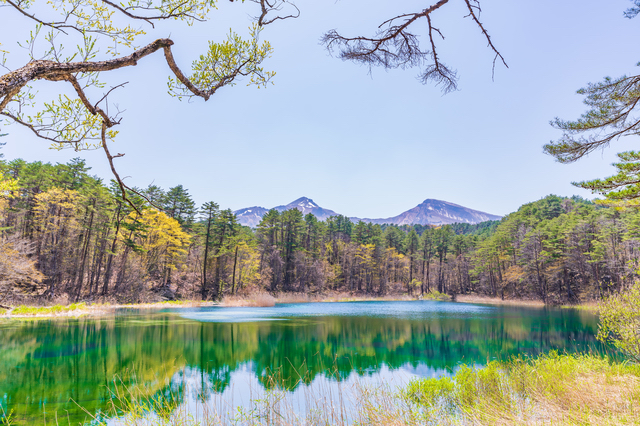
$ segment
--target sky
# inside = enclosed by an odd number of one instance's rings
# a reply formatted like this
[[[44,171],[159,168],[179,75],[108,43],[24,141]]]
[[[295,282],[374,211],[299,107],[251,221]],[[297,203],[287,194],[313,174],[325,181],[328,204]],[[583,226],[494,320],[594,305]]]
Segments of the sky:
[[[548,123],[555,117],[574,119],[586,110],[576,89],[605,78],[639,73],[636,44],[640,37],[640,18],[627,20],[622,13],[633,4],[628,0],[536,0],[483,0],[481,19],[510,68],[497,65],[492,79],[493,55],[480,31],[466,15],[463,0],[454,0],[433,14],[432,20],[446,38],[437,42],[440,59],[460,75],[459,90],[445,95],[437,87],[417,82],[418,69],[393,70],[371,69],[332,57],[318,41],[324,32],[333,28],[346,35],[373,35],[376,27],[389,17],[423,9],[434,1],[296,0],[301,17],[267,25],[261,36],[272,44],[275,53],[263,65],[278,74],[265,90],[241,83],[222,89],[209,100],[180,101],[167,95],[168,68],[160,53],[146,58],[134,67],[103,74],[107,87],[129,82],[109,97],[124,113],[118,136],[110,151],[126,153],[115,164],[129,186],[145,187],[152,183],[167,189],[181,183],[199,205],[210,200],[232,210],[253,206],[274,207],[306,195],[321,206],[351,217],[393,217],[429,198],[444,200],[489,213],[504,215],[549,194],[594,198],[589,192],[572,186],[570,182],[612,175],[616,152],[635,148],[639,138],[626,137],[574,164],[562,165],[543,153],[542,146],[562,135]],[[174,40],[173,52],[177,62],[185,71],[210,40],[222,40],[231,28],[245,36],[256,4],[221,1],[210,21],[189,27],[171,24],[150,29],[140,44],[168,36]],[[112,177],[103,151],[57,151],[16,125],[2,126],[5,158],[58,163],[81,155],[96,175],[106,180]],[[8,64],[15,68],[25,64],[25,53],[15,42],[27,38],[31,24],[7,8],[0,8],[2,48],[10,51]],[[60,83],[38,83],[39,96],[52,96],[62,90]]]

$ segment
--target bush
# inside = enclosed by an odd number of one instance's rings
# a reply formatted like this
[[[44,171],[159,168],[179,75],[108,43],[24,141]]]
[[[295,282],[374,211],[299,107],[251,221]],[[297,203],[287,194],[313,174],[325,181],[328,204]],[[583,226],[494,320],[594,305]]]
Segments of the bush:
[[[424,300],[445,301],[451,301],[451,296],[447,294],[438,292],[437,290],[432,290],[429,292],[424,294]]]
[[[636,362],[640,362],[640,283],[636,282],[630,289],[625,292],[607,298],[601,305],[599,309],[600,319],[598,337],[601,341],[611,343],[620,350]]]
[[[82,310],[86,309],[86,303],[75,303],[67,306],[56,305],[49,307],[33,307],[21,305],[12,310],[12,315],[49,315],[56,314],[78,310]]]

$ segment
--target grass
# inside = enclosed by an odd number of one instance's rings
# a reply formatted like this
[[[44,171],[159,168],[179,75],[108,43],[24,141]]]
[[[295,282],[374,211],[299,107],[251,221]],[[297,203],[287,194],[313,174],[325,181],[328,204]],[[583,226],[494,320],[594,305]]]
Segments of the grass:
[[[423,300],[444,301],[451,301],[451,296],[447,294],[438,292],[439,291],[433,290],[429,292],[424,294],[423,299]]]
[[[259,292],[249,295],[225,296],[222,301],[221,305],[229,307],[239,307],[243,306],[258,307],[270,307],[276,304],[305,303],[346,302],[377,301],[407,301],[416,300],[416,298],[405,294],[401,295],[374,296],[368,295],[355,295],[348,293],[329,293],[321,295],[311,295],[304,293],[286,292],[288,293],[278,293],[274,297],[265,292]],[[434,294],[425,295],[425,299],[432,300],[450,300],[450,296],[435,292]]]
[[[249,296],[224,296],[221,303],[222,306],[231,307],[273,307],[276,303],[276,299],[268,293],[264,292],[260,292]]]
[[[493,297],[473,295],[460,295],[462,294],[456,296],[456,301],[464,303],[489,304],[498,305],[523,306],[528,307],[543,307],[545,306],[544,302],[537,300],[528,300],[502,299],[498,297]]]
[[[588,302],[586,303],[574,305],[561,305],[560,308],[565,309],[573,309],[585,311],[593,313],[598,313],[599,311],[599,305],[596,303],[592,302]]]
[[[277,303],[323,303],[346,302],[382,301],[409,301],[416,300],[416,297],[410,296],[406,294],[380,296],[363,294],[362,295],[343,292],[341,293],[331,293],[314,295],[310,295],[303,293],[281,293],[276,296]]]
[[[210,301],[192,300],[169,300],[165,301],[156,302],[148,303],[141,303],[119,304],[109,304],[99,305],[112,308],[120,308],[124,307],[129,308],[145,309],[149,309],[169,307],[192,307],[211,306],[216,305],[219,303]]]
[[[535,358],[520,358],[507,362],[494,361],[482,368],[463,366],[451,378],[425,379],[412,381],[403,392],[404,398],[421,408],[422,424],[468,424],[473,425],[494,424],[498,425],[525,424],[579,425],[584,424],[640,424],[640,366],[612,362],[608,359],[590,355],[560,355],[553,353]]]
[[[12,316],[54,316],[66,313],[71,313],[77,311],[87,311],[89,307],[84,303],[75,303],[67,306],[57,305],[46,307],[37,307],[21,305],[15,308],[10,312]]]
[[[346,426],[393,425],[398,426],[443,425],[640,425],[640,365],[615,362],[608,358],[594,355],[563,355],[554,352],[538,357],[522,357],[504,362],[493,361],[480,368],[460,366],[451,377],[417,379],[398,389],[384,382],[362,385],[358,378],[348,384],[338,382],[337,387],[304,387],[303,403],[293,397],[277,374],[269,376],[270,384],[262,393],[257,392],[250,400],[250,404],[239,407],[214,392],[205,391],[209,398],[196,397],[196,406],[184,404],[184,389],[177,394],[172,391],[154,391],[139,385],[126,385],[115,379],[110,387],[109,409],[101,414],[89,413],[95,425],[106,425],[109,418],[119,417],[117,424],[159,426],[169,425],[190,426],[236,425],[259,426],[329,425]]]

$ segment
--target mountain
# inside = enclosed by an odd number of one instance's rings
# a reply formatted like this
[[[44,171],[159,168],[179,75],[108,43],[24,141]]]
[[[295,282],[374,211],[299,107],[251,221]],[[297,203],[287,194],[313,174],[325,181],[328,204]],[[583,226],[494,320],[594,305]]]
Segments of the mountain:
[[[335,216],[339,214],[334,211],[322,208],[310,199],[306,197],[302,197],[286,205],[277,206],[274,208],[280,212],[296,208],[301,211],[305,215],[311,213],[316,216],[320,220],[324,220],[331,216]]]
[[[407,224],[438,225],[457,223],[466,223],[473,224],[491,220],[497,220],[502,217],[471,209],[449,202],[433,199],[428,199],[417,206],[394,217],[382,219],[362,219],[354,217],[349,218],[355,223],[359,221],[383,224],[383,223],[401,225]],[[301,211],[305,215],[312,212],[319,220],[325,220],[329,217],[339,215],[334,211],[320,207],[312,200],[306,197],[302,197],[290,203],[273,207],[280,212],[295,208]],[[234,211],[240,224],[251,227],[256,227],[269,209],[255,206]]]
[[[417,206],[394,217],[382,219],[364,219],[350,218],[354,221],[361,220],[364,222],[369,222],[381,224],[385,223],[389,224],[404,225],[406,224],[411,225],[415,224],[428,225],[442,225],[456,223],[466,223],[473,224],[493,220],[497,220],[502,217],[464,207],[450,202],[432,199],[427,199]]]
[[[247,226],[254,228],[259,224],[262,218],[268,211],[268,209],[261,207],[256,206],[233,211],[237,218],[238,223]]]
[[[313,200],[306,197],[302,197],[286,205],[282,205],[274,207],[275,210],[281,212],[295,208],[299,210],[305,215],[308,213],[312,213],[320,220],[325,220],[329,217],[338,215],[339,214],[331,210],[325,209],[317,205]],[[244,208],[234,212],[237,217],[238,223],[254,228],[258,225],[262,218],[270,209],[256,206],[254,207]]]

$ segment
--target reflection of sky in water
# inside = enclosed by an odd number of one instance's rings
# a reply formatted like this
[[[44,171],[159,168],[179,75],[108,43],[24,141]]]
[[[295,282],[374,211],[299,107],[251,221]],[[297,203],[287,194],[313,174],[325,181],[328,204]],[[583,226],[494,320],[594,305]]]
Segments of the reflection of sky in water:
[[[407,385],[412,379],[423,377],[441,377],[450,374],[446,369],[440,371],[419,365],[417,374],[412,367],[396,369],[390,369],[384,364],[374,373],[359,375],[354,371],[349,376],[338,381],[329,374],[318,375],[308,384],[301,384],[291,391],[278,388],[267,390],[260,382],[253,362],[241,364],[235,371],[230,373],[231,384],[221,392],[211,391],[217,388],[217,384],[197,368],[188,367],[175,374],[171,380],[171,387],[176,394],[180,388],[184,389],[183,398],[177,411],[187,414],[195,420],[203,420],[203,412],[207,411],[207,419],[216,418],[220,424],[253,424],[252,422],[246,423],[247,414],[255,420],[255,416],[264,415],[265,407],[277,404],[280,412],[286,416],[299,419],[294,424],[307,424],[305,417],[315,411],[336,411],[336,417],[342,417],[349,422],[356,413],[357,399],[362,389],[372,390],[381,388],[391,392],[395,392]],[[123,426],[128,424],[126,417],[108,419],[105,423],[109,426]],[[280,424],[290,424],[285,417]],[[155,418],[155,414],[149,414],[148,420]]]
[[[253,406],[250,401],[273,397],[266,371],[278,371],[291,391],[281,391],[288,404],[296,406],[295,412],[304,412],[303,406],[311,395],[340,395],[340,389],[361,385],[372,387],[385,386],[395,388],[416,377],[441,377],[456,371],[460,363],[479,366],[492,359],[503,359],[522,354],[533,355],[551,350],[588,352],[601,347],[595,342],[596,318],[582,311],[481,305],[444,302],[415,301],[411,302],[361,302],[284,304],[266,308],[253,307],[237,308],[214,307],[183,309],[167,308],[161,311],[121,309],[112,317],[49,320],[0,323],[0,341],[9,342],[0,346],[0,404],[16,410],[16,425],[30,425],[43,418],[43,406],[34,401],[46,400],[46,413],[66,413],[74,425],[87,416],[70,398],[93,412],[106,409],[108,403],[106,385],[118,376],[131,383],[130,372],[134,372],[139,384],[155,392],[177,392],[184,407],[195,410],[201,399],[200,412],[205,406],[220,412]],[[305,383],[297,383],[300,373],[306,377]],[[181,382],[188,390],[181,393]]]
[[[175,310],[168,309],[169,312],[176,312],[184,318],[204,322],[242,322],[265,321],[288,319],[295,317],[361,316],[385,318],[427,319],[444,318],[472,318],[487,317],[497,314],[501,309],[493,306],[427,301],[412,301],[410,302],[353,302],[329,303],[278,304],[274,307],[265,307],[261,308],[251,307],[240,308],[234,307],[210,307]]]

